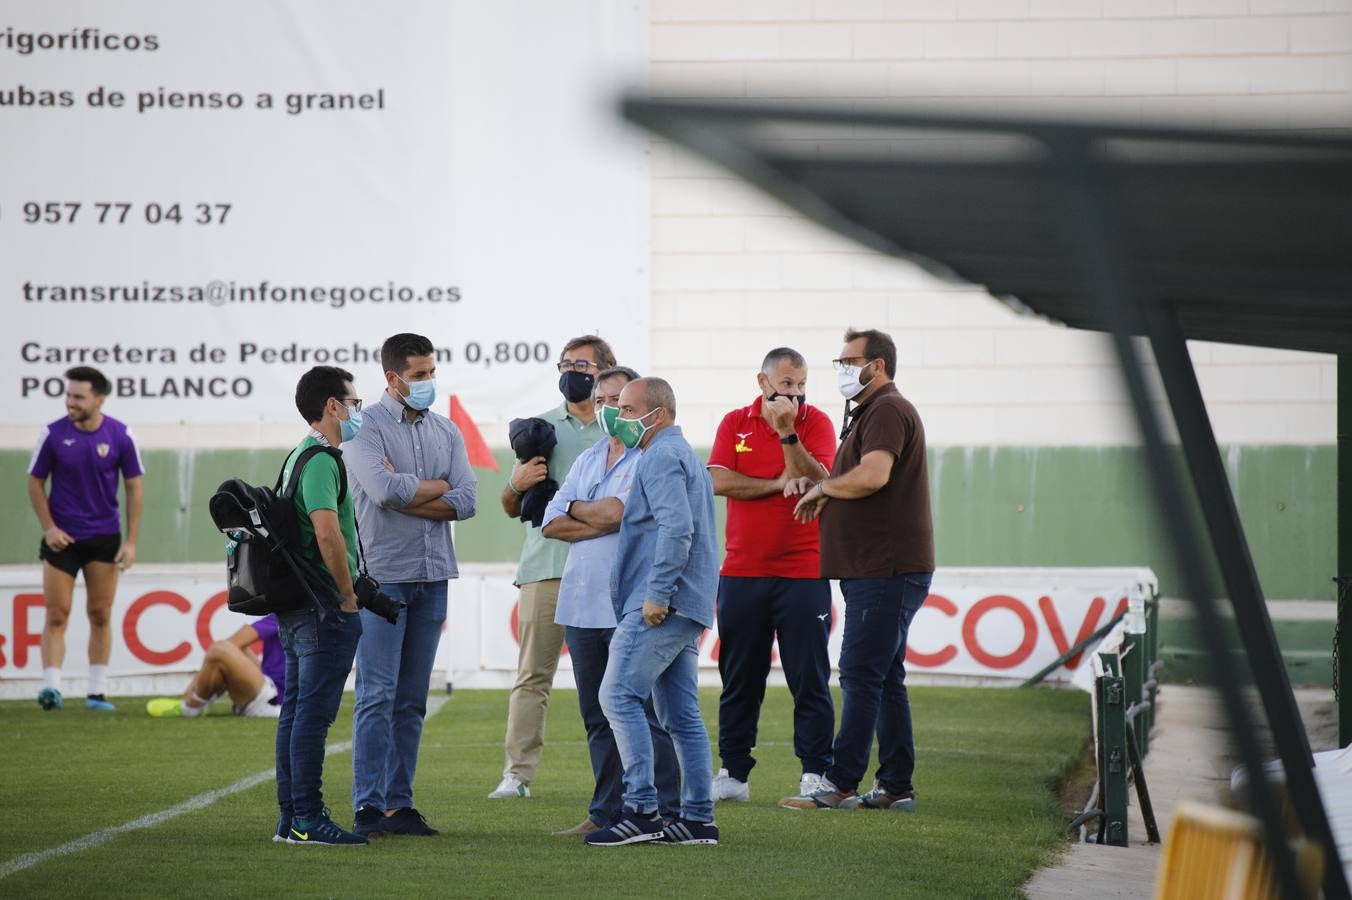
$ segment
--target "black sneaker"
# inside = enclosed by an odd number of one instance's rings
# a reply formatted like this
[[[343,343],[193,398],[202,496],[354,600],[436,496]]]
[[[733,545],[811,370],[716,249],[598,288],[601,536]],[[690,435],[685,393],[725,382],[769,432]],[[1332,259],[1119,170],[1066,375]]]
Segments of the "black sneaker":
[[[664,823],[656,813],[640,813],[626,806],[615,822],[606,827],[586,835],[584,841],[590,846],[616,846],[653,841],[662,838]]]
[[[307,844],[333,846],[365,845],[369,842],[366,837],[354,834],[343,829],[332,821],[327,808],[317,816],[308,818],[295,817],[292,822],[287,842],[294,844]]]
[[[272,839],[274,842],[285,843],[289,842],[289,835],[292,823],[292,818],[285,814],[280,814]]]
[[[364,837],[369,838],[381,836],[384,832],[385,815],[381,810],[368,806],[364,806],[356,812],[352,833]]]
[[[383,831],[385,835],[416,836],[436,836],[441,833],[428,825],[424,817],[416,808],[409,807],[397,809],[392,815],[384,818]]]
[[[719,841],[719,829],[714,822],[702,823],[676,818],[666,823],[661,836],[653,843],[669,845],[717,845]]]

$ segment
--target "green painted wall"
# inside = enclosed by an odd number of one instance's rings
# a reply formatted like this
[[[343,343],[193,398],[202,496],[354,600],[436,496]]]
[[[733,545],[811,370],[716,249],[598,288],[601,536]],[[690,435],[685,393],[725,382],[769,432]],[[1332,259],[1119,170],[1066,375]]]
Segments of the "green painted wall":
[[[1335,622],[1328,620],[1284,620],[1277,616],[1272,622],[1273,630],[1284,659],[1288,676],[1293,684],[1327,688],[1332,684],[1333,668],[1332,650]],[[1213,669],[1211,658],[1197,634],[1195,621],[1184,618],[1161,618],[1160,625],[1161,657],[1164,662],[1162,680],[1173,683],[1186,682],[1214,684]],[[1242,652],[1237,632],[1231,631],[1231,646],[1235,647],[1234,667],[1246,680],[1250,679],[1247,655]]]
[[[945,565],[1075,566],[1147,564],[1157,570],[1166,594],[1180,584],[1155,521],[1141,450],[1134,448],[938,448],[930,456],[939,563]],[[1223,451],[1264,589],[1270,598],[1333,599],[1332,578],[1335,567],[1335,447],[1235,446]],[[208,561],[220,556],[222,541],[205,512],[205,500],[223,479],[238,476],[254,482],[272,482],[285,449],[214,451],[147,451],[146,517],[138,554],[146,562]],[[509,451],[497,453],[502,472],[480,471],[480,514],[457,530],[458,555],[465,561],[511,561],[517,557],[523,526],[502,516],[496,501],[509,467]],[[39,532],[26,498],[27,451],[0,451],[0,564],[35,562]]]
[[[1165,593],[1177,593],[1180,583],[1152,501],[1145,459],[1140,448],[947,448],[930,452],[938,556],[941,565],[1016,565],[1079,566],[1145,564],[1155,568]],[[1335,447],[1239,446],[1223,449],[1227,469],[1263,588],[1269,598],[1332,599],[1335,561]]]

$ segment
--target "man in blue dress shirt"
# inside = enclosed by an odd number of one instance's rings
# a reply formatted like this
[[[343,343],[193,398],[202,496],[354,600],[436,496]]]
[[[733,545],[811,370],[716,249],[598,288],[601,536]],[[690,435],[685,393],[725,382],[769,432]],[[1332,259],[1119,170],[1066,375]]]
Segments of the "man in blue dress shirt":
[[[554,833],[559,836],[584,836],[612,823],[620,813],[623,793],[623,769],[614,736],[600,704],[599,693],[617,620],[610,596],[610,577],[618,551],[620,522],[641,451],[627,447],[608,430],[619,414],[619,396],[624,386],[640,376],[633,370],[619,365],[598,374],[593,394],[597,420],[606,436],[578,458],[544,513],[543,536],[572,544],[563,572],[554,622],[565,630],[595,782],[587,817],[573,827]],[[662,730],[650,701],[644,704],[654,742],[656,779],[660,813],[675,815],[679,812],[680,774],[671,737]]]
[[[623,387],[614,432],[624,445],[642,450],[622,519],[617,560],[611,576],[611,595],[618,621],[601,690],[601,705],[614,733],[624,767],[624,809],[616,823],[585,836],[591,846],[615,846],[653,841],[681,844],[717,844],[719,831],[713,820],[711,748],[698,704],[698,646],[704,630],[713,625],[719,563],[712,484],[709,474],[676,425],[676,401],[669,383],[659,378],[640,378]],[[643,704],[651,693],[661,723],[673,739],[684,779],[680,816],[666,823],[657,815],[658,797],[653,781],[654,750]]]
[[[430,410],[435,398],[436,359],[433,344],[421,335],[404,333],[391,336],[382,346],[381,359],[387,387],[377,403],[367,408],[364,428],[344,448],[368,570],[388,595],[408,605],[394,626],[368,610],[361,610],[363,634],[356,653],[357,680],[353,727],[353,781],[354,833],[368,837],[386,835],[437,835],[413,805],[413,783],[433,664],[447,610],[448,579],[458,577],[450,522],[468,519],[476,512],[477,484],[459,428],[447,418]]]

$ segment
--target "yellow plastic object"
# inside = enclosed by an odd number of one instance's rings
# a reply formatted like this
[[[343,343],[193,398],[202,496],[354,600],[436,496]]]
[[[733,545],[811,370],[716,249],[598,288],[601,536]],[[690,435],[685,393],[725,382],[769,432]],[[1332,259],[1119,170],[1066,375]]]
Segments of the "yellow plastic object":
[[[1262,824],[1251,816],[1223,808],[1184,802],[1178,807],[1166,842],[1155,895],[1157,900],[1276,900],[1279,896],[1270,859],[1262,847]],[[1303,838],[1297,838],[1292,842],[1299,874],[1306,896],[1316,897],[1322,882],[1324,855],[1321,847]]]

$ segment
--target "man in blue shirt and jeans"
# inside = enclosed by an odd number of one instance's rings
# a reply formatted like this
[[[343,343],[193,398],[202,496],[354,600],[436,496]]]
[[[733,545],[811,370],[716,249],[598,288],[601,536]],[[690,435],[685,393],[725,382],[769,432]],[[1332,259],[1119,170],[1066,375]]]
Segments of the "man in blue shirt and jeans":
[[[718,573],[718,557],[712,481],[704,465],[675,425],[676,403],[670,384],[659,378],[641,378],[626,384],[619,398],[619,413],[613,431],[625,446],[642,450],[622,519],[617,560],[611,575],[611,595],[619,622],[612,639],[599,699],[615,736],[624,769],[624,808],[617,822],[585,836],[589,846],[614,846],[653,841],[680,844],[717,844],[719,833],[713,819],[711,747],[698,704],[698,643],[705,629],[712,626]],[[643,704],[651,693],[661,723],[674,741],[684,780],[680,816],[666,823],[657,814],[653,743]]]
[[[448,579],[458,577],[450,522],[470,519],[476,512],[477,484],[460,431],[452,421],[430,409],[435,399],[436,358],[433,344],[424,336],[402,332],[386,340],[380,353],[387,389],[367,412],[365,426],[345,451],[359,523],[364,534],[367,569],[388,595],[408,605],[394,626],[369,610],[362,613],[363,633],[357,652],[356,700],[353,723],[353,780],[354,833],[366,836],[397,835],[436,836],[413,804],[413,784],[433,664],[447,612]]]
[[[615,612],[610,597],[610,578],[618,549],[620,524],[641,451],[627,447],[608,429],[619,413],[619,395],[626,384],[640,377],[634,370],[619,365],[597,374],[594,393],[597,421],[607,436],[579,457],[544,512],[543,536],[571,543],[560,586],[555,622],[565,628],[595,782],[587,817],[573,827],[554,833],[558,836],[584,836],[610,824],[620,814],[623,791],[623,769],[614,735],[600,704],[599,693],[616,624]],[[671,737],[662,730],[650,701],[644,704],[655,748],[656,782],[661,812],[676,815],[679,808],[680,774]]]

